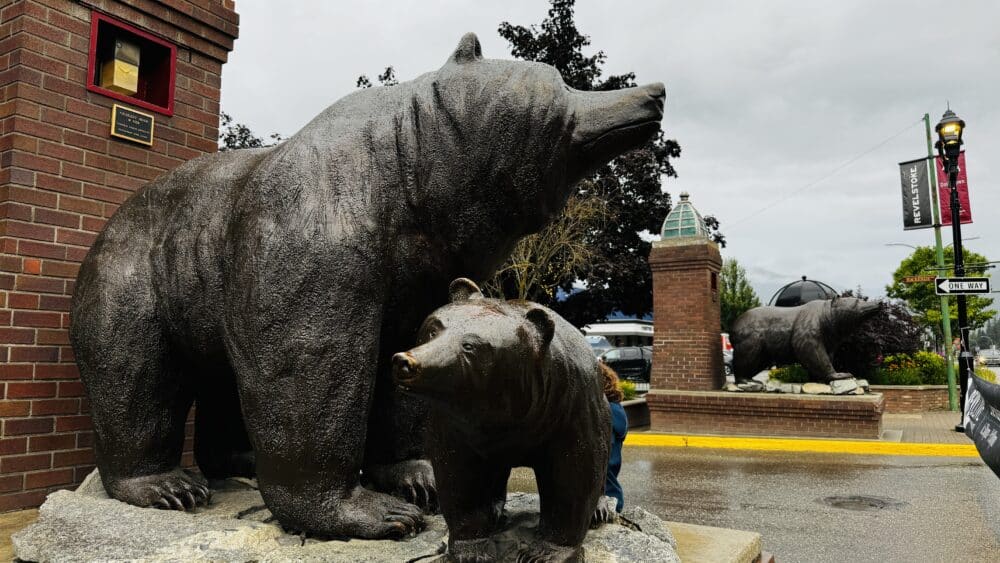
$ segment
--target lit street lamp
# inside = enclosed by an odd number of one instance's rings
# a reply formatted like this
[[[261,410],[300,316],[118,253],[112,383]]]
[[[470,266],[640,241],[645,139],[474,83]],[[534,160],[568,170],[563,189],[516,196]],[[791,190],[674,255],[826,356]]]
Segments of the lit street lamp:
[[[937,148],[948,176],[950,195],[954,257],[954,271],[956,277],[964,277],[965,273],[961,235],[960,204],[957,183],[959,169],[958,164],[965,124],[949,107],[936,127],[938,136]],[[961,413],[963,418],[954,430],[964,432],[965,401],[969,377],[973,370],[973,357],[969,344],[969,332],[966,299],[965,295],[957,295],[958,319],[961,347],[959,358],[959,376]]]

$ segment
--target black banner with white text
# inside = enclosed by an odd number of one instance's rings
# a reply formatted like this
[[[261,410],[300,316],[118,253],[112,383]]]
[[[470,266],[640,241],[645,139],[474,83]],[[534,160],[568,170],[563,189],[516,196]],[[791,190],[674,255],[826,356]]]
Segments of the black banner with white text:
[[[899,163],[900,168],[903,210],[904,230],[912,230],[933,227],[932,203],[927,158]]]

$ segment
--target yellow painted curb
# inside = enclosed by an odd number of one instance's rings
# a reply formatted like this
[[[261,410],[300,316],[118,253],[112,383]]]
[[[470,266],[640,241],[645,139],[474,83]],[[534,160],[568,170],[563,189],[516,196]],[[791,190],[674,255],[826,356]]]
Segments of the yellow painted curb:
[[[700,436],[642,433],[631,433],[626,437],[625,445],[643,447],[682,447],[771,451],[829,453],[865,455],[916,456],[980,457],[974,445],[929,443],[915,443],[814,439],[798,439]]]

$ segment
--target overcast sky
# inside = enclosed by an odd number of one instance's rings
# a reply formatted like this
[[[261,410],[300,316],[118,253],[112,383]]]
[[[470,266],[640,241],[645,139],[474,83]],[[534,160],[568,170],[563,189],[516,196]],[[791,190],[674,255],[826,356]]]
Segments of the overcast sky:
[[[962,226],[967,247],[1000,260],[1000,181],[1000,31],[1000,2],[989,0],[957,2],[879,1],[707,1],[577,0],[576,25],[607,57],[606,74],[634,71],[640,83],[662,81],[667,87],[664,132],[682,145],[683,156],[674,162],[680,178],[664,182],[673,197],[686,190],[700,212],[718,216],[729,243],[722,253],[744,263],[761,298],[766,301],[778,287],[804,274],[842,289],[860,286],[867,295],[881,296],[894,268],[912,249],[886,244],[933,245],[933,230],[903,232],[898,162],[927,155],[922,116],[928,112],[935,124],[948,103],[967,122],[966,143],[973,224]],[[223,73],[222,108],[258,133],[292,134],[328,105],[354,90],[359,73],[373,77],[392,64],[403,81],[441,66],[465,31],[477,32],[486,58],[511,58],[508,44],[495,32],[501,21],[524,25],[541,23],[549,6],[545,0],[413,0],[351,2],[239,0],[240,36]]]

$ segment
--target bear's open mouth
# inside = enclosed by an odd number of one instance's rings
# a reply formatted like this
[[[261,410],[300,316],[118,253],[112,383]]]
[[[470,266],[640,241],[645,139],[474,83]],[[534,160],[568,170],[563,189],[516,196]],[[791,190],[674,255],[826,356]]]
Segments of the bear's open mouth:
[[[649,129],[660,128],[660,119],[648,119],[646,120],[619,126],[602,133],[595,139],[588,141],[583,146],[584,150],[590,150],[597,144],[613,139],[617,139],[635,134],[636,137],[642,136],[644,137],[649,134]]]

